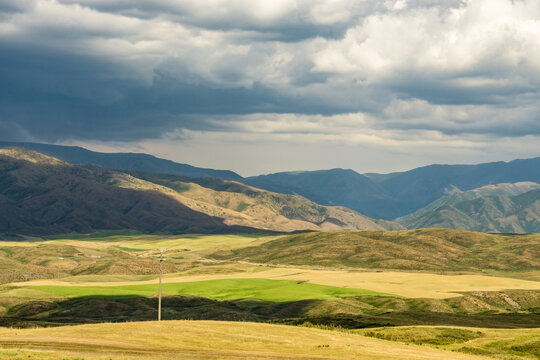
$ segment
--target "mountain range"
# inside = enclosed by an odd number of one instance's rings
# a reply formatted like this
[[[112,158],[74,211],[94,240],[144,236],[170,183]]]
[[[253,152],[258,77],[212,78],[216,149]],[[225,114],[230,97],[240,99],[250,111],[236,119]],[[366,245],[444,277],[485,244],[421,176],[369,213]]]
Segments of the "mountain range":
[[[143,181],[154,191],[157,185],[160,193],[174,192],[177,201],[192,210],[222,221],[224,226],[235,226],[278,231],[336,229],[387,229],[431,227],[440,227],[497,232],[540,232],[540,226],[535,222],[539,212],[532,190],[540,187],[540,157],[536,158],[474,165],[431,165],[406,171],[387,174],[366,173],[360,174],[352,170],[343,169],[285,172],[243,178],[230,170],[215,170],[177,163],[145,154],[121,153],[99,153],[78,147],[31,143],[0,142],[0,147],[17,146],[35,150],[73,165],[80,165],[88,171],[95,171],[122,174],[122,182],[127,188],[137,189]],[[128,175],[140,183],[126,185]]]
[[[423,217],[443,207],[448,206],[475,199],[501,195],[513,196],[522,194],[536,189],[540,189],[540,184],[533,182],[519,182],[517,183],[504,183],[493,185],[487,185],[468,191],[462,191],[456,187],[451,187],[446,190],[444,195],[426,206],[408,215],[395,219],[399,222],[414,227],[413,224]]]
[[[399,218],[398,222],[410,229],[425,228],[447,228],[487,232],[514,233],[529,233],[540,232],[540,188],[514,196],[504,195],[494,195],[467,200],[440,206],[431,211],[420,211],[403,218]]]
[[[371,219],[345,207],[328,207],[319,205],[300,196],[272,193],[232,181],[210,178],[192,179],[176,175],[135,172],[131,174],[97,165],[73,165],[55,158],[22,148],[1,148],[0,156],[0,232],[30,235],[57,234],[74,232],[85,233],[101,230],[132,229],[148,233],[219,233],[269,231],[360,229],[404,229],[401,225],[388,221]]]
[[[54,157],[71,164],[95,164],[116,169],[175,174],[196,178],[205,177],[213,177],[230,180],[239,180],[243,178],[234,172],[229,170],[220,170],[201,168],[185,164],[177,163],[170,160],[162,159],[151,155],[140,153],[104,153],[91,151],[81,147],[33,143],[10,142],[0,141],[0,148],[7,147],[20,147],[35,151],[49,156]]]
[[[335,169],[329,170],[279,173],[246,178],[246,182],[260,188],[287,193],[298,193],[314,201],[328,205],[343,205],[372,217],[391,220],[411,213],[420,209],[443,196],[450,190],[455,188],[465,191],[491,184],[523,182],[527,181],[540,183],[540,157],[531,159],[489,163],[474,165],[433,165],[422,167],[399,173],[361,175],[351,170]]]

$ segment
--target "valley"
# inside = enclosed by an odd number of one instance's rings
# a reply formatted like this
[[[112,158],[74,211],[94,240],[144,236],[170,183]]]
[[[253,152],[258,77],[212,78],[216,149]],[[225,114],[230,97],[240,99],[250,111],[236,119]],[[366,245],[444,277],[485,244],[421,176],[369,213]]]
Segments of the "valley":
[[[374,204],[398,198],[372,182],[387,182],[402,174],[363,176],[350,171],[333,170],[316,173],[290,173],[254,180],[208,169],[178,166],[158,159],[124,154],[110,155],[60,148],[78,159],[92,159],[116,165],[120,170],[93,164],[73,164],[33,151],[20,148],[0,148],[0,299],[0,359],[92,359],[169,358],[172,353],[196,359],[230,358],[291,359],[324,358],[391,358],[538,359],[540,319],[540,251],[538,183],[533,181],[485,185],[465,191],[451,186],[430,204],[394,221],[370,217],[346,207],[346,196],[337,203],[309,193],[321,188],[318,196],[328,196],[335,187],[357,200],[372,195]],[[157,322],[159,255],[163,253],[162,322]],[[159,165],[171,173],[152,172]],[[160,343],[158,348],[143,338]]]
[[[392,0],[376,1],[326,0],[305,1],[191,0],[126,1],[112,0],[0,0],[0,360],[524,360],[540,359],[540,0]]]

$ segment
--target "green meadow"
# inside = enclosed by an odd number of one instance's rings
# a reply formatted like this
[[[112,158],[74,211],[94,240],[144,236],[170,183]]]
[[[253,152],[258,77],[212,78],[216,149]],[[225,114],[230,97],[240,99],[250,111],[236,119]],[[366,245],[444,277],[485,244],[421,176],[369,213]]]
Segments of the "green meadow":
[[[351,296],[363,296],[367,295],[378,296],[392,296],[392,295],[368,290],[337,287],[314,284],[299,281],[258,279],[224,279],[195,282],[165,283],[161,286],[163,295],[191,295],[220,300],[231,300],[254,299],[275,302],[297,301],[311,299],[334,299]],[[158,289],[154,283],[145,285],[113,286],[32,286],[31,288],[55,295],[67,297],[105,296],[135,296],[150,297],[156,295]]]

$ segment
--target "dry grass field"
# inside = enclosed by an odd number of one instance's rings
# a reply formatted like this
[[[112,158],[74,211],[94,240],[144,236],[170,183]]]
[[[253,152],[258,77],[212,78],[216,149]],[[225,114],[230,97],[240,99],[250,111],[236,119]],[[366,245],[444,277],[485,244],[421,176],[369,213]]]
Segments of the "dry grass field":
[[[264,279],[305,281],[315,284],[369,290],[413,298],[444,298],[460,296],[460,292],[483,291],[496,291],[508,289],[540,290],[539,271],[535,267],[538,238],[529,236],[509,238],[511,242],[505,245],[506,237],[447,230],[427,230],[408,232],[351,232],[351,245],[362,241],[362,236],[383,236],[381,242],[383,249],[367,251],[376,259],[384,254],[384,246],[389,242],[387,238],[394,236],[401,247],[425,246],[430,241],[437,243],[436,251],[440,253],[449,242],[447,261],[439,254],[445,272],[414,269],[373,268],[346,266],[338,262],[335,266],[318,267],[316,256],[309,262],[307,257],[298,265],[284,265],[277,262],[258,264],[243,260],[214,258],[216,251],[242,253],[259,251],[259,257],[268,252],[276,252],[278,246],[282,249],[278,255],[283,257],[283,253],[295,254],[303,248],[309,252],[314,252],[318,243],[339,244],[341,251],[362,251],[353,247],[349,250],[343,248],[346,232],[282,236],[256,234],[234,235],[194,235],[168,236],[104,233],[100,234],[58,237],[44,241],[4,241],[0,243],[0,283],[11,283],[15,286],[117,286],[156,284],[158,268],[155,258],[161,249],[165,249],[165,282],[170,283],[203,281],[208,280],[258,278]],[[482,244],[482,239],[494,246],[493,252],[501,252],[495,258],[501,258],[501,264],[508,263],[512,258],[523,259],[532,262],[528,268],[519,268],[508,271],[489,269],[450,270],[448,263],[456,258],[458,250],[467,260],[473,255],[464,254],[465,243],[474,250]],[[370,238],[365,240],[372,248],[375,240]],[[332,253],[328,252],[324,255],[330,257]],[[525,264],[524,260],[516,263]]]
[[[540,234],[511,235],[507,234],[490,234],[458,230],[440,229],[419,229],[404,231],[345,231],[304,233],[287,235],[260,245],[237,249],[220,251],[212,256],[218,259],[242,260],[260,263],[302,265],[335,268],[358,268],[416,270],[435,272],[458,272],[481,273],[485,271],[528,271],[540,269]]]
[[[540,290],[540,281],[532,281],[495,276],[475,275],[446,275],[418,272],[386,271],[320,270],[295,267],[265,267],[242,264],[238,268],[229,266],[209,266],[205,268],[205,274],[200,274],[189,271],[169,274],[163,279],[164,283],[196,282],[223,279],[259,279],[304,281],[315,284],[347,288],[362,289],[393,294],[410,298],[433,298],[440,299],[461,296],[461,292],[490,291],[498,291],[507,289],[526,290]],[[157,284],[157,277],[150,279],[146,276],[137,277],[133,276],[114,276],[86,277],[82,276],[63,279],[37,280],[11,284],[19,287],[38,286],[77,286],[88,287],[92,286],[111,287],[139,285]]]
[[[140,359],[166,359],[175,358],[198,359],[483,359],[488,357],[436,348],[432,345],[418,345],[386,340],[351,332],[266,324],[201,321],[168,321],[160,323],[156,322],[88,325],[42,329],[0,329],[0,359]],[[490,348],[489,344],[504,339],[510,344],[508,350],[502,344],[497,351],[493,350],[489,358],[514,359],[535,358],[513,355],[511,347],[512,339],[521,337],[536,338],[540,335],[539,330],[512,330],[494,331],[482,329],[482,336],[462,342],[459,338],[451,337],[451,341],[457,341],[462,348],[472,340],[471,346],[479,349]]]

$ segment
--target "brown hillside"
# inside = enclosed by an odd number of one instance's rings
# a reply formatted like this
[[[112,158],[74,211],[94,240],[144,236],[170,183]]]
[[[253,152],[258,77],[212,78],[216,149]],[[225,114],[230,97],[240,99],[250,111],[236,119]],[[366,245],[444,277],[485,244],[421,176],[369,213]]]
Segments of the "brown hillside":
[[[212,179],[195,180],[172,175],[138,174],[133,175],[97,166],[77,166],[28,150],[17,148],[0,149],[0,210],[7,215],[0,220],[0,232],[33,235],[53,234],[73,232],[89,232],[108,229],[131,229],[154,233],[184,233],[249,232],[255,229],[278,231],[311,230],[370,229],[378,230],[402,228],[400,224],[370,219],[347,208],[321,206],[300,196],[272,193],[234,182]]]
[[[249,229],[228,226],[220,219],[193,210],[163,193],[149,189],[140,190],[128,189],[105,184],[112,173],[107,170],[102,171],[92,170],[79,166],[74,166],[53,158],[20,148],[0,149],[0,232],[31,234],[51,234],[75,232],[91,232],[98,229],[133,229],[145,232],[202,233],[249,231]]]
[[[281,237],[258,246],[216,253],[214,257],[236,260],[245,260],[258,263],[285,264],[316,266],[396,269],[444,271],[470,271],[477,272],[486,269],[511,271],[540,269],[540,234],[524,235],[498,235],[446,229],[423,229],[419,230],[384,232],[380,231],[344,231],[297,234]]]

